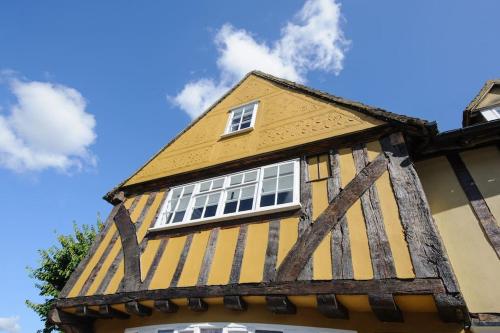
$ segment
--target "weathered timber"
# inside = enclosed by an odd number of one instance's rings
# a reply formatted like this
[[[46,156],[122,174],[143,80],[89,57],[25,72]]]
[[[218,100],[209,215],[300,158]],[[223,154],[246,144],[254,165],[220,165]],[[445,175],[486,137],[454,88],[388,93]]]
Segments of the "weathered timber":
[[[278,250],[279,240],[280,224],[280,220],[272,220],[269,224],[268,242],[266,252],[264,267],[263,277],[263,281],[270,281],[274,280],[276,273],[276,267]]]
[[[368,242],[373,270],[374,274],[374,278],[381,279],[396,277],[396,273],[394,263],[392,252],[389,243],[385,228],[377,190],[375,182],[361,196],[361,202],[362,210],[366,227]],[[368,154],[365,145],[358,145],[354,147],[352,152],[354,159],[356,170],[359,173],[369,162]]]
[[[122,206],[118,211],[114,219],[117,228],[120,234],[124,264],[124,271],[123,290],[126,291],[137,290],[141,283],[140,258],[140,251],[137,239],[136,228],[130,217],[129,213],[126,208]]]
[[[110,240],[106,246],[99,260],[98,260],[88,276],[78,294],[80,296],[86,295],[91,286],[94,282],[96,277],[102,266],[104,262],[108,256],[119,237],[118,231],[114,230]],[[101,243],[105,237],[104,230],[108,230],[105,232],[110,232],[111,227],[114,223],[113,219],[117,212],[120,206],[118,205],[113,208],[105,224],[105,228],[99,234],[103,236],[95,240],[93,246],[89,251],[89,254],[87,258],[90,259],[91,255],[95,255],[98,247]],[[79,264],[77,270],[81,275],[83,272],[83,270],[88,263],[88,259],[84,267]],[[75,283],[70,280],[66,283],[65,288]],[[64,288],[61,293],[61,297],[66,296]],[[138,200],[138,196],[137,198],[134,200]],[[74,275],[72,273],[72,278]]]
[[[199,275],[197,285],[204,285],[207,283],[208,277],[212,263],[213,258],[218,238],[219,228],[216,228],[211,231],[206,249],[204,255]]]
[[[145,278],[141,285],[141,290],[147,290],[153,278],[157,268],[165,252],[166,247],[168,243],[169,238],[166,238],[161,240],[152,262],[149,268]]]
[[[371,280],[336,280],[334,284],[330,281],[295,281],[218,285],[186,287],[180,287],[150,290],[143,290],[102,295],[87,296],[59,299],[55,302],[57,306],[63,308],[81,305],[118,304],[130,301],[138,301],[197,297],[201,298],[231,296],[286,295],[345,294],[380,294],[389,293],[405,295],[442,293],[446,292],[441,279],[423,279],[403,280],[399,279]]]
[[[474,326],[498,327],[500,327],[500,313],[473,313],[469,315],[473,318],[471,318],[471,321]]]
[[[91,309],[87,306],[86,305],[76,306],[74,314],[81,317],[101,318],[103,318],[103,317],[98,311]]]
[[[94,332],[93,326],[94,318],[85,318],[72,314],[62,311],[56,308],[52,308],[49,313],[48,320],[52,323],[58,326],[63,332],[68,333],[90,333]]]
[[[190,297],[192,298],[188,298],[188,308],[191,310],[195,312],[204,312],[208,310],[208,304],[205,302],[204,302],[202,298],[196,297]]]
[[[385,322],[403,322],[403,317],[402,313],[399,308],[395,302],[392,294],[368,294],[369,303],[373,312],[378,319]]]
[[[110,203],[114,206],[124,203],[126,199],[125,193],[122,191],[120,191],[114,195]]]
[[[104,294],[109,284],[117,272],[120,265],[124,259],[123,255],[124,251],[123,244],[122,240],[122,249],[116,256],[113,260],[106,273],[106,274],[99,285],[96,291],[97,294]],[[135,230],[138,230],[144,219],[147,212],[152,204],[151,195],[150,195],[144,207],[143,208],[137,221],[134,225]],[[135,210],[138,202],[141,196],[137,196],[133,203],[128,211],[129,215]],[[118,289],[121,291],[123,291],[125,287],[125,282],[123,278]],[[140,281],[140,271],[139,273],[139,283]],[[130,284],[130,280],[126,282]],[[115,223],[116,226],[116,220]]]
[[[125,308],[128,313],[131,314],[143,317],[152,315],[152,309],[136,301],[128,301],[130,302],[125,303]]]
[[[176,287],[178,283],[188,255],[192,241],[193,237],[193,233],[187,236],[187,237],[181,254],[175,271],[170,284],[170,287]]]
[[[454,295],[443,293],[433,294],[438,313],[442,321],[447,322],[464,322],[468,316],[468,312],[464,305],[464,303],[459,294]]]
[[[231,310],[236,311],[245,311],[247,308],[247,304],[243,299],[241,296],[228,295],[230,296],[224,296],[223,300],[224,304],[225,307]]]
[[[300,160],[300,201],[302,205],[301,212],[299,217],[298,230],[298,235],[299,239],[307,230],[309,230],[313,221],[312,218],[312,186],[309,181],[310,179],[309,174],[309,170],[306,156],[302,156]],[[308,280],[312,279],[313,275],[313,257],[306,258],[306,262],[301,271],[298,277],[299,280]]]
[[[463,161],[458,153],[456,154],[450,154],[446,156],[461,186],[469,201],[471,207],[479,221],[485,235],[491,245],[500,259],[500,228],[488,205]]]
[[[332,230],[331,241],[332,275],[334,279],[352,279],[353,277],[352,259],[351,254],[349,233],[346,214],[344,215]],[[328,202],[332,202],[335,197],[341,192],[341,184],[340,161],[339,154],[336,149],[329,150],[329,160],[330,176],[327,181]]]
[[[266,305],[269,311],[276,314],[295,314],[296,312],[296,308],[294,304],[284,295],[274,295],[270,296],[266,296]]]
[[[235,250],[229,281],[230,284],[237,284],[239,281],[244,251],[246,244],[247,233],[248,225],[242,225],[239,229],[239,231]]]
[[[167,299],[163,299],[159,300],[155,300],[154,303],[154,308],[159,311],[165,313],[174,313],[178,311],[178,305],[172,302],[171,300]]]
[[[337,300],[336,296],[333,294],[323,294],[321,295],[317,295],[317,303],[318,311],[324,315],[329,318],[338,319],[349,319],[348,309],[340,303]]]
[[[380,140],[383,149],[389,160],[388,168],[393,191],[395,196],[405,236],[409,249],[415,273],[417,278],[424,278],[441,277],[448,291],[455,294],[458,290],[450,265],[442,247],[441,240],[436,229],[422,185],[410,158],[406,146],[402,133],[396,133]]]
[[[168,176],[132,185],[124,186],[120,188],[128,196],[137,193],[142,193],[150,191],[156,191],[162,188],[175,186],[207,178],[215,177],[230,173],[244,170],[282,161],[304,155],[310,155],[321,154],[333,148],[337,149],[351,147],[355,144],[377,140],[385,135],[395,132],[397,129],[390,125],[380,125],[372,128],[333,137],[280,150],[251,156],[188,172],[177,174],[173,177]]]
[[[278,269],[277,277],[277,281],[295,281],[306,263],[311,258],[314,251],[325,237],[333,228],[354,203],[383,173],[386,169],[387,165],[387,161],[383,154],[380,155],[359,172],[353,180],[348,184],[319,216],[311,227],[302,234],[289,252]]]
[[[101,304],[103,305],[99,305],[99,314],[105,318],[128,319],[129,317],[130,319],[130,315],[126,313],[116,309],[107,304]]]

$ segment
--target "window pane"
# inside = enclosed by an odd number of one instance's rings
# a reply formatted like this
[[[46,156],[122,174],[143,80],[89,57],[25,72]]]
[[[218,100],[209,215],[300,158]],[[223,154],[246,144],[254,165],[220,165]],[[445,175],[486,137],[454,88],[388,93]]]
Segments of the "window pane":
[[[227,202],[225,205],[224,210],[224,214],[232,213],[236,212],[237,202],[238,201],[233,201],[231,202]]]
[[[293,189],[293,175],[288,175],[279,178],[278,189],[279,190],[284,190]]]
[[[240,129],[242,129],[250,127],[250,122],[243,122],[240,127]]]
[[[288,192],[284,192],[278,193],[278,197],[277,204],[280,204],[289,203],[293,201],[293,191],[286,191]]]
[[[216,193],[209,195],[207,205],[210,205],[217,204],[219,200],[220,196],[220,192],[219,192],[217,193]]]
[[[255,197],[254,196],[255,190],[255,186],[250,186],[242,189],[241,199],[246,199]]]
[[[231,185],[236,185],[241,183],[243,178],[243,174],[237,174],[239,175],[231,176],[230,181],[230,185],[233,186]]]
[[[177,188],[173,190],[172,194],[172,198],[179,198],[182,192],[182,188]]]
[[[158,332],[156,333],[174,333],[174,330],[158,330]]]
[[[262,190],[263,193],[268,193],[277,191],[276,190],[276,183],[277,179],[275,178],[270,178],[272,179],[267,179],[263,181]]]
[[[205,203],[207,196],[205,195],[197,197],[196,197],[194,205],[196,207],[202,207],[206,204]]]
[[[239,195],[240,189],[233,189],[235,190],[230,190],[227,195],[226,200],[227,201],[233,201],[238,199]]]
[[[169,203],[167,210],[169,211],[173,211],[175,208],[177,204],[178,200],[171,200]]]
[[[291,174],[293,174],[293,163],[287,163],[280,166],[280,175]]]
[[[185,210],[187,207],[189,203],[190,199],[190,197],[182,197],[180,201],[178,206],[176,210],[178,211],[181,210]]]
[[[205,212],[204,217],[212,217],[216,215],[217,207],[219,205],[210,205],[212,206],[207,206]]]
[[[208,182],[204,182],[200,184],[200,192],[204,192],[209,190],[210,189],[211,181],[206,181]]]
[[[194,189],[194,185],[188,185],[190,186],[186,186],[184,189],[183,197],[184,196],[192,193]]]
[[[261,198],[260,207],[262,207],[271,206],[275,204],[275,194],[274,193],[270,194],[262,195]]]
[[[265,168],[264,171],[264,176],[265,180],[267,178],[275,177],[277,176],[277,172],[278,168],[277,166],[272,166],[274,167]]]
[[[257,170],[256,170],[249,172],[245,173],[244,180],[245,184],[247,182],[255,181],[257,178]]]
[[[253,207],[253,198],[248,198],[250,199],[242,199],[240,202],[239,210],[237,211],[247,211],[252,209]]]
[[[203,211],[203,207],[198,207],[200,208],[195,208],[194,207],[193,212],[191,216],[191,220],[197,219],[201,218]]]
[[[181,222],[183,220],[185,213],[185,211],[179,211],[175,213],[174,216],[172,223]]]
[[[236,118],[237,118],[241,117],[242,113],[242,109],[240,108],[241,109],[237,109],[233,111],[233,119]]]
[[[239,124],[235,124],[237,125],[232,125],[231,128],[231,132],[237,131],[239,128]]]
[[[224,178],[218,178],[220,179],[213,180],[212,190],[213,189],[217,189],[222,188],[224,182]]]
[[[245,122],[247,121],[250,122],[252,118],[252,114],[251,111],[249,112],[245,112],[245,113],[242,118],[242,121]]]
[[[221,328],[201,328],[200,331],[200,333],[222,333],[223,331],[223,329]]]

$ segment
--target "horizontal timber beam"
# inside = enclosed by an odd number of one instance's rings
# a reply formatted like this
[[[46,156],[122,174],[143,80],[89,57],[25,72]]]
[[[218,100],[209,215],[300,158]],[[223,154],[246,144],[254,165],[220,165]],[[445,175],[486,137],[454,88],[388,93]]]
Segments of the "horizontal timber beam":
[[[58,299],[55,305],[62,308],[84,305],[119,304],[134,301],[157,300],[199,297],[197,298],[232,296],[237,295],[241,296],[292,295],[345,294],[368,294],[381,293],[404,294],[434,294],[446,292],[442,282],[438,277],[433,279],[424,279],[402,280],[398,279],[366,280],[362,281],[352,280],[312,281],[295,281],[237,284],[209,286],[180,287],[164,289],[144,290],[102,295],[82,296],[72,298]]]

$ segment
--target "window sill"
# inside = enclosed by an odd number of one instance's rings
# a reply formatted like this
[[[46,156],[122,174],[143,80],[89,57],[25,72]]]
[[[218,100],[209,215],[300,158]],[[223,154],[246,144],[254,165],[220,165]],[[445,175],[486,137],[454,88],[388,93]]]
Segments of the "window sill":
[[[223,139],[225,138],[234,136],[246,133],[254,130],[254,127],[249,127],[247,128],[233,132],[227,133],[222,134],[220,138]]]
[[[185,227],[206,224],[214,222],[219,222],[229,220],[235,220],[250,217],[260,216],[268,214],[294,210],[301,208],[301,203],[288,203],[290,204],[283,205],[279,207],[264,208],[259,210],[246,213],[235,213],[213,218],[208,218],[196,221],[193,221],[176,224],[164,225],[150,228],[147,232],[153,232],[166,230],[173,229],[177,229]]]

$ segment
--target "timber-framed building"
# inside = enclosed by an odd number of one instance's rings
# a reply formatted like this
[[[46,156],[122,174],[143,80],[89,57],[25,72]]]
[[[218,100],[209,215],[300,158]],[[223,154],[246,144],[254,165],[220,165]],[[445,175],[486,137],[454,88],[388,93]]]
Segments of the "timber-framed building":
[[[265,332],[425,332],[500,331],[500,81],[489,81],[464,112],[462,129],[439,133],[435,123],[393,113],[347,100],[254,70],[140,168],[104,197],[114,206],[89,255],[78,266],[55,303],[49,318],[66,332],[156,333]]]

